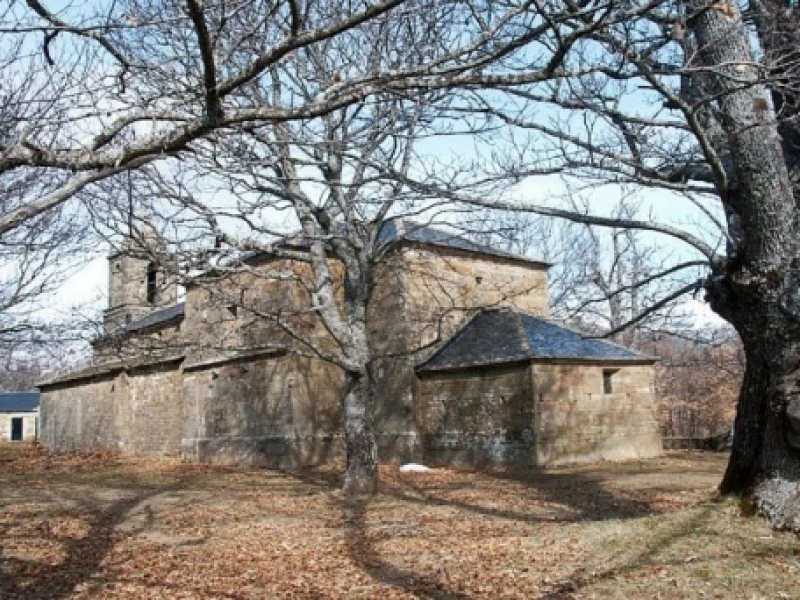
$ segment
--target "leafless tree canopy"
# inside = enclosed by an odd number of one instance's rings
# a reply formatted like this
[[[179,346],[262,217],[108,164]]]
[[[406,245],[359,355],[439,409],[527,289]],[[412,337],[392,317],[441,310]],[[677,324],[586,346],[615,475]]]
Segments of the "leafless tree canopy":
[[[723,485],[724,491],[748,491],[760,480],[759,503],[776,524],[800,528],[800,513],[793,502],[800,473],[800,406],[793,391],[800,385],[800,289],[795,185],[798,180],[797,79],[798,15],[776,0],[762,0],[741,8],[730,1],[482,1],[464,0],[351,2],[254,0],[200,2],[128,1],[59,8],[38,0],[7,4],[0,16],[3,111],[8,113],[0,141],[0,176],[16,178],[30,170],[39,175],[37,191],[0,216],[1,235],[83,193],[97,195],[99,181],[113,188],[121,171],[138,168],[170,197],[176,215],[187,214],[224,245],[242,245],[225,225],[230,218],[240,223],[262,251],[278,252],[269,241],[275,221],[264,216],[290,210],[307,243],[302,257],[314,270],[316,311],[339,345],[334,360],[349,374],[351,397],[344,399],[353,480],[374,481],[374,443],[370,434],[367,333],[360,325],[369,295],[376,231],[389,215],[451,205],[525,211],[618,230],[617,242],[634,245],[633,229],[661,233],[685,245],[691,254],[661,271],[665,277],[693,275],[701,261],[705,272],[642,302],[641,316],[664,308],[682,295],[703,290],[713,309],[737,328],[748,360],[738,414],[733,458]],[[643,216],[600,213],[569,205],[538,204],[516,193],[514,184],[531,176],[562,173],[590,182],[656,188],[683,196],[712,234]],[[433,136],[469,136],[477,150],[457,161],[431,158],[418,143]],[[336,308],[325,256],[330,247],[345,267],[345,308]],[[230,195],[227,203],[209,196],[209,185],[195,185],[210,174]],[[615,275],[594,272],[596,284],[608,287]]]

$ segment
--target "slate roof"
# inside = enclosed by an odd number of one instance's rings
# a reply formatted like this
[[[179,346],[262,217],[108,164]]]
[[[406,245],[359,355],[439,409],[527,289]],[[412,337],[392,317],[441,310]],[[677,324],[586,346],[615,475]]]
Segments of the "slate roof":
[[[125,326],[124,331],[129,332],[140,331],[152,326],[164,324],[175,319],[182,318],[185,314],[185,303],[182,302],[171,306],[153,311],[138,319],[129,323]]]
[[[482,312],[475,316],[429,359],[417,367],[417,372],[425,372],[509,363],[534,359],[595,362],[629,362],[649,363],[656,362],[654,358],[606,341],[586,337],[575,331],[529,314],[508,309],[497,309]]]
[[[0,395],[0,413],[23,412],[30,412],[36,410],[39,405],[40,392],[2,392]]]
[[[463,250],[540,264],[549,266],[549,263],[509,252],[503,251],[490,246],[474,242],[456,233],[452,233],[432,226],[415,223],[407,219],[399,218],[388,220],[384,223],[378,236],[378,244],[382,245],[405,240],[413,242]]]

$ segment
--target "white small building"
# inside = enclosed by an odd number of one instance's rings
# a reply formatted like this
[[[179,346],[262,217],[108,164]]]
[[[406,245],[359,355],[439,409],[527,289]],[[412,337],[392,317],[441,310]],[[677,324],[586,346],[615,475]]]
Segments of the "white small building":
[[[0,392],[0,442],[32,441],[38,438],[39,400],[39,391],[35,392]]]

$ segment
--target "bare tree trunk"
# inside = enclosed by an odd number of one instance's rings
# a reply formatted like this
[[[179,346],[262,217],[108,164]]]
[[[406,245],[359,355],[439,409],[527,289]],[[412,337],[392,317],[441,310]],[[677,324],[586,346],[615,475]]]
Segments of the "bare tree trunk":
[[[798,289],[794,278],[788,274],[778,287],[784,294],[748,293],[740,288],[734,296],[711,294],[710,299],[715,309],[726,317],[738,329],[746,355],[746,368],[738,405],[732,454],[720,490],[724,493],[742,494],[753,499],[757,508],[777,527],[800,530],[800,319],[792,315],[793,307],[786,304],[786,288]]]
[[[378,471],[377,447],[373,421],[373,404],[374,390],[372,378],[368,373],[348,372],[343,402],[344,424],[347,449],[347,465],[343,487],[343,492],[348,495],[372,495],[377,491]]]
[[[799,401],[797,382],[800,371],[800,280],[796,274],[799,261],[797,241],[797,210],[781,139],[767,106],[767,89],[759,83],[750,39],[734,4],[721,3],[708,9],[702,6],[690,24],[696,37],[700,64],[716,69],[713,75],[702,81],[708,92],[719,94],[719,111],[735,173],[719,173],[717,184],[726,210],[741,224],[742,236],[732,254],[720,266],[705,285],[712,308],[738,330],[746,353],[747,364],[738,406],[732,456],[721,487],[721,492],[752,494],[757,507],[775,526],[800,529],[800,446],[794,436],[793,403]],[[737,75],[752,85],[731,84]]]

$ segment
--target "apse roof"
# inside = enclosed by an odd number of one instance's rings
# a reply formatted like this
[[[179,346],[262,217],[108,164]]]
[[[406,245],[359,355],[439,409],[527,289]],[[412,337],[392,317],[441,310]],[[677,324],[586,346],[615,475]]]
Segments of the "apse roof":
[[[649,363],[656,362],[655,358],[607,341],[589,337],[578,332],[533,315],[509,309],[494,309],[484,311],[476,315],[432,356],[416,368],[420,372],[424,372],[517,362],[527,360],[602,362],[632,362]]]

